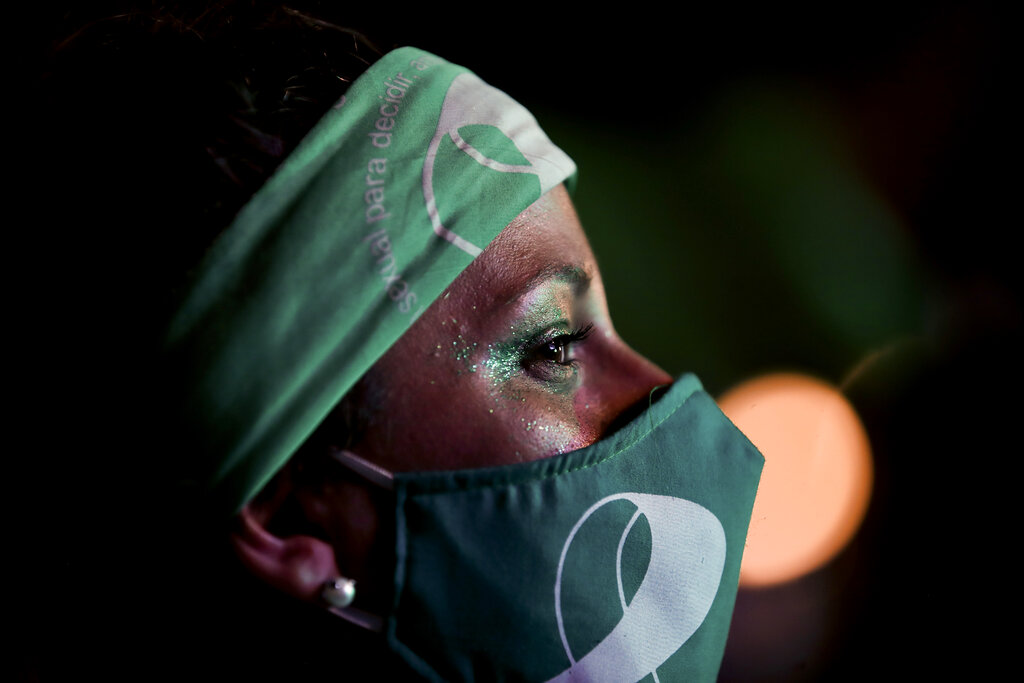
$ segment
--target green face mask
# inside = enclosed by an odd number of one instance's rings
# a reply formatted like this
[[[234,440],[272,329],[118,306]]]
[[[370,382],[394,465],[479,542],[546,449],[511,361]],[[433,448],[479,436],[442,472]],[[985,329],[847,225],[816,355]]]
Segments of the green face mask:
[[[390,647],[427,679],[453,681],[492,680],[571,681],[715,680],[722,659],[737,587],[741,556],[763,459],[690,375],[679,379],[660,400],[619,432],[585,449],[529,463],[470,471],[395,474],[397,536],[394,603],[384,625]],[[365,474],[367,465],[353,454],[338,453],[340,462]]]

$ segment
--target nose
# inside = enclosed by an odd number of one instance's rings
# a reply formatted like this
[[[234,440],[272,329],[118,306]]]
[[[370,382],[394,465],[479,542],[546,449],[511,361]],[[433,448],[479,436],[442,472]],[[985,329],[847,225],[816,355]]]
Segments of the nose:
[[[577,396],[577,415],[593,441],[606,436],[627,423],[646,408],[656,396],[655,389],[672,384],[672,377],[651,361],[637,352],[616,336],[609,336],[596,352],[596,357],[588,366],[585,380],[586,392]]]

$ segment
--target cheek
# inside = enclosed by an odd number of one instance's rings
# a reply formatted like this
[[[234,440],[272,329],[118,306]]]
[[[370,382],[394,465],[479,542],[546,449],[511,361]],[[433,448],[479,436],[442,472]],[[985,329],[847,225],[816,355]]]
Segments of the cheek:
[[[487,407],[484,423],[492,455],[497,462],[508,463],[534,460],[574,450],[584,445],[585,437],[581,430],[572,393],[559,393],[538,388],[531,380],[518,379],[489,386],[484,400]]]
[[[397,471],[456,469],[525,462],[574,450],[594,442],[594,430],[586,426],[587,407],[577,399],[579,383],[544,382],[523,375],[518,356],[503,360],[485,343],[479,341],[450,315],[435,326],[437,331],[427,343],[418,344],[411,354],[401,343],[377,366],[378,376],[388,385],[387,399],[381,404],[382,416],[363,455]]]
[[[573,408],[578,428],[578,438],[576,448],[582,448],[593,444],[599,439],[603,430],[601,421],[594,418],[598,408],[592,403],[590,395],[586,392],[582,392],[575,397]]]
[[[390,402],[387,412],[364,444],[366,450],[360,454],[396,471],[461,469],[525,462],[575,450],[589,443],[580,427],[572,394],[558,394],[541,390],[528,380],[519,379],[495,384],[485,374],[452,370],[445,379],[442,372],[426,373],[422,381],[404,383],[396,400]]]

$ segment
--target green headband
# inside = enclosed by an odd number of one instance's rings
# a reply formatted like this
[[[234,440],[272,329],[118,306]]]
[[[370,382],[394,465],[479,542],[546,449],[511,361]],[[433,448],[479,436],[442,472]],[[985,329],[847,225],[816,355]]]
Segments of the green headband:
[[[386,55],[351,85],[345,97],[314,128],[211,248],[167,333],[168,366],[187,387],[183,408],[185,437],[200,468],[193,481],[206,487],[216,507],[234,512],[255,494],[295,451],[351,387],[503,228],[541,195],[574,175],[574,162],[550,142],[527,110],[465,69],[415,48],[400,48]]]

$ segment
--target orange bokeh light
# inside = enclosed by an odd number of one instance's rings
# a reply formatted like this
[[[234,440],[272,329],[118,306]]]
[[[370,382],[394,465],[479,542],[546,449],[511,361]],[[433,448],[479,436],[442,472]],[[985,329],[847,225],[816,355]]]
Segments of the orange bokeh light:
[[[747,381],[719,398],[722,410],[764,454],[765,463],[753,510],[751,525],[741,566],[740,583],[746,586],[765,586],[792,580],[824,565],[847,544],[862,522],[870,497],[873,478],[873,465],[868,437],[854,409],[837,389],[821,381],[800,374],[771,374]]]

